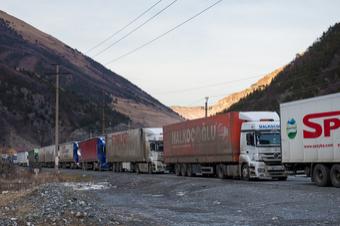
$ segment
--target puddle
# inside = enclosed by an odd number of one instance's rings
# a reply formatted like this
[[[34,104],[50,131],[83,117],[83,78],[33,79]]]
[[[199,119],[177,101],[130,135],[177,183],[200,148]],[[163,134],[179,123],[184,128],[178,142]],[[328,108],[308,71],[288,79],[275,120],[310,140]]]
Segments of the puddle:
[[[111,184],[107,182],[93,183],[78,183],[70,182],[66,182],[61,184],[65,185],[64,186],[73,188],[73,190],[81,191],[92,190],[100,190],[107,189],[111,187]]]
[[[179,196],[183,196],[187,193],[185,192],[177,192],[176,195]]]

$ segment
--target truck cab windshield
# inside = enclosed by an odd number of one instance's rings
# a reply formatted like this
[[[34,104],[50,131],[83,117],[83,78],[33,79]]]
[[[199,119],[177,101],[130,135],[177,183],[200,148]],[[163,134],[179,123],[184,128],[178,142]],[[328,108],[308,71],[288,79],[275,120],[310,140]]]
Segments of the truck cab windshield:
[[[271,147],[275,146],[280,146],[281,143],[280,134],[279,132],[257,132],[256,135],[256,146],[261,146],[265,147],[269,146]]]

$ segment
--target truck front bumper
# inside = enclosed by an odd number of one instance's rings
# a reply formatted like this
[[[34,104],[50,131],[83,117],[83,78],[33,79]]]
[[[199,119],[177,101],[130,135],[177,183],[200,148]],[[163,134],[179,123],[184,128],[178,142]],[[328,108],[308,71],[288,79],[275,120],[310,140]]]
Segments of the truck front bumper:
[[[250,165],[250,178],[257,179],[266,179],[283,178],[287,177],[287,173],[284,166],[282,164],[276,165],[268,165],[263,162],[252,162]]]
[[[166,167],[164,163],[160,161],[157,161],[153,163],[153,172],[156,173],[164,173],[166,169]]]

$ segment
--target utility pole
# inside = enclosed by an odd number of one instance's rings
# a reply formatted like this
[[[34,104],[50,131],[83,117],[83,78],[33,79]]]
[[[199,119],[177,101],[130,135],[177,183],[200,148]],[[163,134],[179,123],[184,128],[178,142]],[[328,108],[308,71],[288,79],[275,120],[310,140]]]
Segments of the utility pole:
[[[207,119],[208,115],[208,101],[209,97],[207,97],[209,96],[205,97],[205,116]]]
[[[104,89],[102,92],[103,105],[102,108],[102,135],[106,134],[105,133],[105,100]]]
[[[56,75],[56,93],[55,112],[55,148],[54,152],[55,160],[55,172],[58,173],[59,157],[59,85],[59,77],[61,74],[64,75],[68,75],[69,73],[60,73],[59,69],[60,65],[58,64],[54,64],[56,67],[56,71],[53,73],[46,73],[46,75]]]
[[[54,153],[55,159],[55,169],[56,173],[58,172],[59,154],[59,147],[58,149],[59,143],[59,66],[60,65],[56,64],[56,104],[55,111],[56,109],[55,118],[55,149]]]

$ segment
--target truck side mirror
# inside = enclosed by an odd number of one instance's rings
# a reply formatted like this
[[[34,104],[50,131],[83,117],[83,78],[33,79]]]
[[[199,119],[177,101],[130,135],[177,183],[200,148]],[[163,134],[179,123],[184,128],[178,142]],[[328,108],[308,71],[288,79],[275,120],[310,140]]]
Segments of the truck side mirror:
[[[249,133],[247,133],[246,136],[247,145],[254,146],[254,143],[253,134]]]

